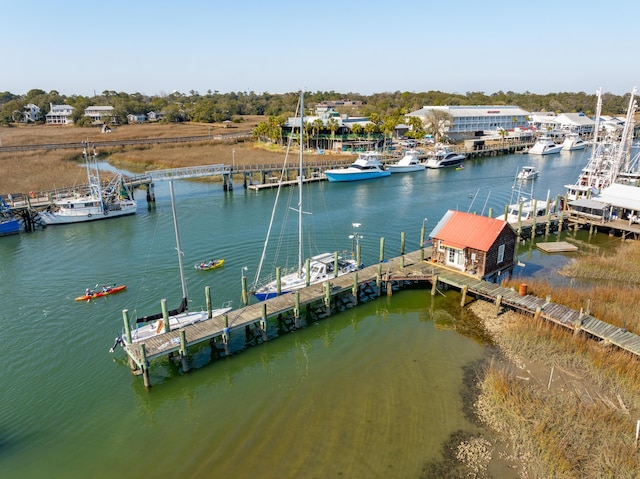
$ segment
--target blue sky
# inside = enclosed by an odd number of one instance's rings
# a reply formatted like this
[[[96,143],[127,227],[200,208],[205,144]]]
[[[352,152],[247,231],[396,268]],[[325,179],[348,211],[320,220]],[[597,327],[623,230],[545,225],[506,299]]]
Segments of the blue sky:
[[[517,1],[447,1],[413,0],[398,2],[347,0],[338,1],[200,0],[166,1],[124,0],[0,0],[2,41],[0,45],[0,91],[22,94],[34,88],[88,96],[108,90],[157,95],[178,91],[282,93],[300,90],[371,94],[380,92],[437,90],[454,93],[511,91],[536,93],[594,91],[598,88],[621,95],[640,85],[640,62],[637,57],[636,23],[640,17],[640,1],[555,0]]]

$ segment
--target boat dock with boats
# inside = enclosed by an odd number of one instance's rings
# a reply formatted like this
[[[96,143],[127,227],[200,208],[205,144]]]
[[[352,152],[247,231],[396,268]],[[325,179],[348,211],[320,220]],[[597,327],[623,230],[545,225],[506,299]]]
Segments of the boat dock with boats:
[[[517,291],[429,261],[423,248],[333,279],[297,290],[293,293],[276,297],[174,330],[154,335],[145,341],[135,342],[130,338],[123,345],[132,373],[143,376],[145,388],[151,386],[150,370],[152,361],[167,357],[180,362],[184,372],[189,370],[188,349],[207,342],[220,355],[228,356],[233,353],[229,338],[244,333],[246,344],[260,344],[278,336],[277,328],[290,331],[385,294],[390,295],[404,286],[430,288],[431,296],[444,289],[457,289],[461,295],[461,308],[474,299],[494,302],[496,315],[506,308],[554,323],[574,331],[575,335],[582,332],[593,338],[612,344],[640,357],[640,337],[623,329],[609,324],[590,316],[589,311],[578,311],[552,302],[551,297],[541,298],[526,294],[526,286]],[[126,334],[131,335],[127,310],[122,310]],[[276,320],[279,328],[272,326]]]

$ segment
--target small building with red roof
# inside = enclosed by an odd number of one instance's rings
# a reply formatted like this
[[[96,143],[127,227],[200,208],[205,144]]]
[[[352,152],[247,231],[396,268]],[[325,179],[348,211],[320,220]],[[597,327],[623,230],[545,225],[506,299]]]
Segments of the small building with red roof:
[[[433,262],[477,276],[483,279],[495,279],[503,272],[512,270],[517,262],[516,254],[517,238],[517,233],[509,223],[503,220],[452,210],[448,210],[432,231],[430,235],[432,242],[432,253],[431,257]]]

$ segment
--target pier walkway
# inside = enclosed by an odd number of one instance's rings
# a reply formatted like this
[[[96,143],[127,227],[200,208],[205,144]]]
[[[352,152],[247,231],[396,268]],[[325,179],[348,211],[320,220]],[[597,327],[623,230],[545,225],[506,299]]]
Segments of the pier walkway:
[[[468,304],[470,297],[496,303],[496,315],[506,308],[531,316],[549,321],[578,333],[583,332],[598,340],[614,345],[640,357],[640,336],[592,317],[588,311],[577,311],[552,302],[550,297],[539,298],[430,262],[428,258],[422,261],[429,250],[419,250],[362,269],[355,273],[346,275],[259,303],[249,305],[223,315],[156,336],[141,343],[135,343],[123,346],[133,373],[143,375],[146,386],[150,386],[149,369],[151,360],[176,354],[181,358],[184,371],[188,370],[188,348],[207,341],[214,348],[216,343],[224,345],[225,353],[229,354],[229,337],[238,334],[246,334],[252,329],[260,333],[264,342],[269,339],[268,322],[277,318],[293,320],[298,327],[301,314],[317,320],[383,294],[392,295],[395,290],[411,284],[431,287],[431,296],[443,289],[458,289],[461,294],[461,308]]]

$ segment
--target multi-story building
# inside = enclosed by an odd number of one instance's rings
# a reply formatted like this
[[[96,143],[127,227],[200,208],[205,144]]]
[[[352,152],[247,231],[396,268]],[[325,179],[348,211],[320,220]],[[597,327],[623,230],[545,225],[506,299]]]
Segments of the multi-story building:
[[[50,111],[45,115],[46,123],[49,124],[72,124],[74,120],[70,117],[73,114],[74,108],[68,105],[58,105],[50,104]]]

